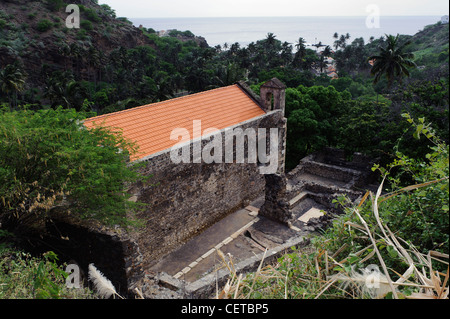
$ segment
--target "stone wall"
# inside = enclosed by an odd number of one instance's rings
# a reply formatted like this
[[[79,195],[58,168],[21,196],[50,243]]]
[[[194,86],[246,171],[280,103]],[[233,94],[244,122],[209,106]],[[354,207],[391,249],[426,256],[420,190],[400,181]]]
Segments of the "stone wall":
[[[118,227],[107,227],[94,220],[81,220],[68,214],[63,206],[55,208],[49,212],[49,219],[44,223],[39,224],[30,229],[22,229],[20,234],[14,242],[16,246],[36,256],[40,256],[47,251],[52,251],[56,253],[61,264],[75,264],[79,266],[82,283],[88,284],[88,266],[92,263],[109,279],[120,294],[126,297],[134,294],[130,289],[134,283],[141,279],[144,274],[141,266],[142,258],[138,245],[125,231]]]
[[[222,163],[207,164],[203,161],[194,164],[193,144],[190,145],[191,154],[189,163],[174,164],[170,157],[170,151],[164,151],[144,159],[146,165],[141,171],[148,176],[152,176],[149,181],[136,184],[130,191],[134,193],[138,200],[147,204],[146,210],[138,215],[145,223],[145,228],[133,235],[137,240],[143,259],[144,269],[152,265],[160,258],[203,230],[237,209],[245,206],[258,197],[264,195],[265,182],[264,177],[260,172],[260,163],[248,164],[248,152],[244,153],[245,159],[244,163],[225,163],[225,130],[220,130],[220,137],[223,142],[223,158]],[[280,109],[232,127],[231,129],[240,128],[244,131],[248,128],[267,128],[279,128],[278,134],[280,147],[277,155],[279,163],[277,171],[284,170],[284,152],[286,128],[286,121]],[[209,143],[211,139],[202,139],[202,148]],[[233,143],[234,154],[236,151],[236,139]]]
[[[302,212],[295,208],[304,200],[310,198],[334,214],[340,214],[339,210],[334,207],[332,201],[342,195],[346,195],[351,201],[356,201],[368,189],[373,190],[373,183],[377,176],[371,169],[375,161],[359,153],[354,153],[351,161],[346,160],[344,151],[337,149],[328,148],[310,155],[302,159],[297,167],[286,174],[265,175],[266,183],[265,201],[259,212],[259,214],[291,227]]]
[[[53,245],[58,245],[61,252],[68,253],[72,259],[76,261],[85,275],[85,282],[87,279],[88,267],[91,262],[112,282],[118,292],[124,296],[128,296],[130,292],[129,287],[143,275],[141,265],[142,258],[136,242],[123,232],[118,232],[104,227],[100,228],[93,227],[94,223],[90,225],[76,225],[72,222],[68,223],[67,222],[55,221],[55,223],[48,226],[55,236],[52,242]],[[70,240],[57,240],[57,235]]]
[[[284,174],[273,174],[271,175],[265,175],[265,201],[259,211],[259,215],[279,222],[286,225],[290,225],[291,221],[293,217],[290,211],[289,202],[289,193],[287,189],[287,185],[288,181]]]

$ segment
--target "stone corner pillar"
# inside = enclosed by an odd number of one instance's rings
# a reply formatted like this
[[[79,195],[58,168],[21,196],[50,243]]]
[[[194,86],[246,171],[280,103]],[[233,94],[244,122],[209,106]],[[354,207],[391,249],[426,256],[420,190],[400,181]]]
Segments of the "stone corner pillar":
[[[282,174],[273,174],[265,175],[266,186],[265,189],[265,201],[260,210],[259,215],[266,217],[270,219],[278,222],[285,225],[290,226],[293,219],[292,213],[290,211],[289,206],[289,202],[286,197],[287,189],[287,179],[284,173]]]

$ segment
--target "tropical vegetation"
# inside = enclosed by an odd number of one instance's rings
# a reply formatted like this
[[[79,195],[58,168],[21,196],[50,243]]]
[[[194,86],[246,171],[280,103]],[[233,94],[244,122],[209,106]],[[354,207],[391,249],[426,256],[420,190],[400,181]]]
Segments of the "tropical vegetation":
[[[286,117],[288,122],[286,164],[288,170],[294,168],[302,157],[328,146],[344,149],[347,153],[362,152],[380,160],[378,168],[386,178],[383,190],[395,195],[384,200],[378,212],[388,228],[422,254],[433,252],[448,254],[448,220],[449,62],[448,25],[438,24],[427,26],[414,36],[388,35],[375,39],[351,38],[350,34],[333,34],[334,43],[327,45],[320,42],[309,48],[301,33],[295,44],[282,41],[272,32],[244,47],[237,42],[209,47],[205,40],[188,31],[173,30],[164,37],[151,28],[135,28],[128,19],[118,16],[110,6],[78,0],[69,1],[79,5],[82,24],[80,29],[69,29],[64,26],[66,0],[29,1],[9,0],[0,3],[0,220],[0,280],[0,297],[36,298],[41,297],[69,297],[61,287],[53,285],[54,280],[60,284],[64,281],[55,257],[52,253],[38,260],[5,244],[22,229],[48,220],[59,207],[68,208],[75,217],[95,219],[110,225],[132,226],[128,215],[141,206],[128,200],[126,185],[142,177],[126,162],[136,147],[119,133],[104,129],[84,130],[81,123],[85,118],[246,81],[257,94],[262,83],[276,77],[286,84]],[[376,254],[398,273],[404,274],[406,255],[399,252],[391,237],[372,242],[357,233],[366,222],[373,233],[379,233],[383,228],[374,214],[374,201],[367,200],[358,208],[359,218],[353,207],[320,237],[314,240],[315,253],[287,255],[280,260],[270,280],[260,282],[253,277],[252,289],[240,291],[251,297],[334,297],[364,296],[337,286],[327,291],[326,275],[350,274],[351,266],[363,267]],[[420,292],[422,283],[401,287],[398,293],[405,296]],[[404,189],[409,185],[422,185],[409,192]],[[335,69],[336,77],[330,77],[329,66]]]
[[[414,58],[414,54],[404,52],[406,47],[411,44],[410,40],[400,45],[399,44],[399,35],[395,36],[389,35],[386,40],[386,48],[381,48],[381,52],[377,55],[373,55],[367,59],[373,61],[373,66],[371,70],[371,75],[374,75],[374,83],[378,83],[382,75],[386,75],[388,83],[388,87],[392,86],[393,81],[397,78],[401,81],[402,77],[410,75],[408,67],[414,67],[417,65],[411,60]]]
[[[94,218],[111,225],[118,224],[127,224],[129,213],[135,203],[128,201],[130,196],[126,191],[124,184],[136,181],[140,176],[136,168],[127,166],[128,158],[136,148],[121,136],[121,132],[114,132],[107,128],[84,129],[81,124],[87,114],[70,109],[51,109],[35,111],[26,110],[14,112],[4,108],[0,110],[0,216],[3,226],[17,231],[31,226],[38,220],[44,220],[51,210],[63,206],[72,213],[83,218]]]

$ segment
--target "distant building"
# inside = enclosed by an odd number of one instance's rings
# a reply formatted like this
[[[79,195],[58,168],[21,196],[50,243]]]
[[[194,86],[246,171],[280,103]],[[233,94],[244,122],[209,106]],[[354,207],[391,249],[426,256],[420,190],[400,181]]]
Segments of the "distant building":
[[[332,72],[327,74],[328,76],[329,77],[333,79],[337,79],[339,78],[336,72]]]
[[[170,32],[173,31],[174,31],[174,29],[170,29],[168,30],[162,30],[157,32],[158,36],[161,37],[168,37],[170,36]]]
[[[442,17],[441,18],[441,23],[444,24],[448,24],[449,22],[449,17],[450,16],[446,15]]]
[[[336,72],[336,68],[332,65],[330,65],[327,67],[327,71],[328,73],[332,72]]]

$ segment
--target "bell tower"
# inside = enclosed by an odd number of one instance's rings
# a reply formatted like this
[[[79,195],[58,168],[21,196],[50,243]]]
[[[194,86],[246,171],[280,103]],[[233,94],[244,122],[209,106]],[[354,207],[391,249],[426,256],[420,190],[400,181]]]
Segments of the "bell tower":
[[[265,112],[271,112],[269,111],[280,109],[284,116],[285,110],[285,91],[286,87],[281,81],[276,78],[274,78],[263,84],[260,88],[260,102],[261,106]]]

